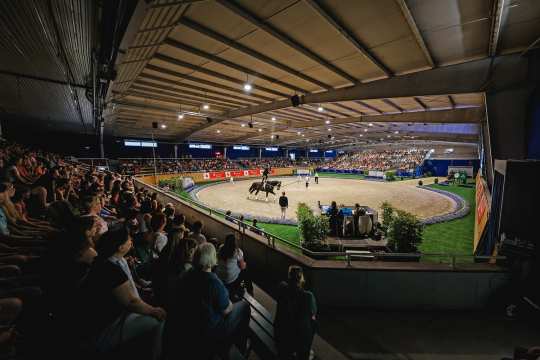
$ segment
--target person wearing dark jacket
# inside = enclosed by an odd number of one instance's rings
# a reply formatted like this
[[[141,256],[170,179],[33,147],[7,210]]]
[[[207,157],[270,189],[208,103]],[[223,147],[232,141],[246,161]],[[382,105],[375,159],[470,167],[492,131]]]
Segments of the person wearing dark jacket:
[[[316,320],[317,308],[314,295],[309,291],[304,290],[304,280],[303,271],[301,267],[293,265],[289,267],[288,278],[287,282],[282,282],[279,286],[277,301],[277,309],[274,323],[279,359],[287,360],[291,359],[302,360],[309,360],[310,357],[311,347],[316,329]]]
[[[288,199],[286,196],[285,192],[282,192],[282,196],[279,199],[279,205],[281,209],[281,219],[285,220],[285,214],[288,207]]]

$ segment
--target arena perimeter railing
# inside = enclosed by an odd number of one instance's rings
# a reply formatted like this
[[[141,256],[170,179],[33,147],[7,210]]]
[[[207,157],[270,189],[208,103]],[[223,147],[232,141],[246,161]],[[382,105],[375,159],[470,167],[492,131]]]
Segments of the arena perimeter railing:
[[[216,215],[238,225],[237,231],[244,236],[246,235],[246,229],[259,234],[267,239],[267,245],[275,250],[277,241],[283,243],[304,254],[313,258],[327,260],[342,261],[346,263],[348,267],[352,267],[352,260],[366,260],[368,256],[354,251],[320,252],[312,251],[288,240],[267,232],[260,228],[254,227],[247,222],[228,216],[222,212],[207,206],[196,200],[190,198],[180,197],[176,192],[158,189],[172,196],[178,198],[191,204],[206,212],[210,215]],[[439,261],[442,259],[447,259],[451,270],[459,270],[459,264],[458,259],[468,259],[472,260],[462,264],[469,264],[476,261],[486,262],[490,262],[498,260],[505,260],[506,258],[502,256],[479,256],[467,254],[429,253],[398,253],[370,252],[369,255],[370,260],[376,260],[382,258],[390,259],[393,258],[400,259],[407,258],[411,259],[432,258],[439,258],[438,263],[447,263]]]

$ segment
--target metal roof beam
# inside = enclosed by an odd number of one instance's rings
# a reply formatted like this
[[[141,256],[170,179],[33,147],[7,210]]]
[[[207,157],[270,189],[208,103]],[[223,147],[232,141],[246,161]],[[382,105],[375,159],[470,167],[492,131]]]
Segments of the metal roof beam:
[[[237,84],[243,86],[244,82],[236,78],[228,76],[224,74],[214,71],[174,58],[158,53],[154,54],[154,59],[155,59],[169,63],[175,65],[186,68],[226,81]],[[257,90],[272,94],[283,98],[283,97],[287,98],[289,95],[281,92],[260,86],[257,86],[256,89]],[[241,89],[237,89],[237,91],[241,91]]]
[[[180,18],[179,23],[208,37],[214,40],[252,57],[258,60],[274,67],[295,76],[320,87],[323,89],[331,89],[332,86],[309,76],[300,71],[296,70],[265,55],[243,45],[234,40],[228,38],[198,23],[186,18]],[[305,90],[301,92],[306,92]]]
[[[203,88],[198,86],[180,82],[143,73],[137,78],[145,80],[151,80],[172,85],[173,87],[168,87],[169,89],[177,91],[184,91],[187,89],[198,91],[205,93],[212,94],[223,97],[222,100],[224,101],[228,101],[228,99],[232,99],[237,100],[243,103],[242,106],[244,106],[247,104],[256,104],[260,103],[254,100],[253,100],[230,94],[217,91],[211,89]]]
[[[488,56],[496,56],[502,26],[503,22],[503,17],[505,4],[505,0],[494,0],[491,15],[492,19],[490,32],[489,45],[489,49]]]
[[[184,74],[174,71],[167,69],[162,68],[151,64],[147,64],[146,69],[158,72],[182,79],[217,88],[238,93],[238,88],[232,87],[218,83],[213,82],[203,79]],[[275,99],[269,97],[252,93],[248,94],[244,94],[246,97],[250,97],[260,99],[266,101],[271,101]],[[146,73],[142,73],[142,75],[147,75]],[[209,88],[208,92],[212,91]]]
[[[435,64],[431,54],[417,25],[415,20],[408,6],[407,5],[406,0],[396,0],[396,1],[400,7],[403,14],[411,30],[416,41],[423,53],[430,67],[433,68],[435,67]]]
[[[300,104],[312,104],[332,102],[363,100],[371,99],[442,95],[491,91],[520,85],[527,81],[528,60],[519,56],[519,54],[513,54],[498,57],[494,59],[484,59],[462,63],[380,80],[348,87],[330,90],[325,92],[307,94],[300,97]],[[227,117],[232,118],[285,108],[292,105],[290,98],[227,112]]]
[[[59,80],[43,77],[26,74],[18,73],[10,71],[4,70],[0,70],[0,75],[12,76],[13,77],[17,78],[21,78],[39,81],[45,82],[52,83],[65,86],[71,86],[75,88],[87,89],[90,88],[82,84],[69,83],[65,81]]]
[[[217,0],[217,2],[239,16],[243,18],[258,28],[266,32],[295,50],[301,53],[315,62],[329,70],[354,84],[356,84],[360,81],[319,56],[312,51],[301,45],[290,37],[273,26],[253,14],[246,9],[240,6],[232,0]]]
[[[382,114],[383,112],[377,108],[364,102],[365,101],[357,100],[359,101],[354,101],[357,103],[373,111],[374,111],[379,114]]]
[[[371,53],[364,44],[361,43],[356,37],[352,35],[351,31],[344,26],[338,19],[331,15],[329,9],[325,8],[321,2],[317,0],[304,0],[308,5],[332,26],[346,39],[358,50],[387,76],[390,77],[393,75],[392,71]]]
[[[265,80],[269,82],[294,91],[297,92],[305,93],[306,90],[266,75],[251,69],[239,65],[235,63],[206,52],[175,40],[168,38],[163,43],[172,47],[177,48],[210,61],[253,76]]]
[[[383,102],[397,110],[399,112],[404,112],[404,109],[399,106],[392,101],[391,99],[385,99],[387,98],[381,100],[383,101]]]
[[[429,110],[429,108],[421,99],[417,97],[413,97],[413,98],[417,104],[418,103],[424,110]]]

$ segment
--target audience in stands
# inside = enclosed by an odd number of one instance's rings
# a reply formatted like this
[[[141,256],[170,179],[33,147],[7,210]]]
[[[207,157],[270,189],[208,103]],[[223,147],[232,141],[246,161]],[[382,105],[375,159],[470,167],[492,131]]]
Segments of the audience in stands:
[[[314,295],[309,291],[304,290],[304,286],[305,282],[302,268],[298,266],[290,266],[289,269],[287,282],[282,282],[279,287],[277,298],[277,307],[274,325],[275,329],[275,335],[280,359],[286,359],[309,360],[313,338],[317,330],[317,307]]]
[[[208,359],[214,354],[220,354],[221,358],[228,359],[229,350],[232,344],[236,344],[242,353],[246,350],[247,332],[250,316],[250,308],[248,303],[242,300],[233,304],[229,298],[229,293],[223,283],[212,270],[217,264],[216,250],[212,243],[203,243],[197,247],[193,259],[193,268],[178,280],[176,291],[165,330],[164,339],[164,348],[167,358]]]
[[[380,171],[393,170],[401,170],[412,171],[423,162],[423,161],[429,150],[412,148],[413,149],[401,150],[368,150],[351,154],[345,154],[338,157],[332,161],[324,164],[323,169],[348,170],[376,170]]]
[[[286,158],[275,158],[253,159],[234,160],[221,158],[215,158],[213,159],[170,159],[166,160],[160,159],[156,159],[156,172],[163,173],[196,172],[201,171],[238,170],[257,168],[268,168],[266,167],[276,168],[296,166],[316,166],[321,163],[321,159],[311,159],[293,160]],[[130,159],[121,161],[120,166],[120,173],[131,175],[145,173],[154,173],[154,159]]]

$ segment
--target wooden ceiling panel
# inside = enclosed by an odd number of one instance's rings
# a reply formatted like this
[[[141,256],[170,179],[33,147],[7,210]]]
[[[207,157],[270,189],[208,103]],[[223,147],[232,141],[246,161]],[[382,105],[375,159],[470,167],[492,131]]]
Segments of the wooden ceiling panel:
[[[504,21],[502,28],[500,41],[499,45],[500,53],[507,53],[522,50],[530,45],[540,37],[540,1],[534,0],[521,0],[509,3],[505,6]]]

